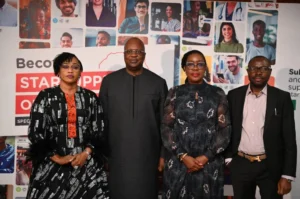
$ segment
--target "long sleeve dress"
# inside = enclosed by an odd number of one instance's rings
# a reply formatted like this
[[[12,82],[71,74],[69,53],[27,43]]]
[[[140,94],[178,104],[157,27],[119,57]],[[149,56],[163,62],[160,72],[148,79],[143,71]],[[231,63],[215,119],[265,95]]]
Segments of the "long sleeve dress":
[[[59,86],[48,88],[40,92],[35,100],[31,110],[28,137],[31,142],[29,152],[29,156],[33,162],[33,170],[30,179],[29,189],[27,195],[27,199],[47,199],[51,198],[60,199],[104,199],[108,198],[107,177],[103,169],[103,164],[98,157],[98,152],[105,143],[103,116],[102,109],[95,93],[84,88],[78,87],[73,99],[75,106],[75,110],[76,120],[74,125],[75,129],[75,135],[70,136],[71,124],[68,120],[72,117],[69,115],[71,107]],[[82,152],[87,146],[93,149],[93,153],[88,157],[83,167],[75,169],[70,164],[60,165],[52,161],[50,157],[57,153],[59,156],[72,155]]]
[[[181,85],[170,89],[165,104],[163,121],[162,122],[162,140],[169,153],[166,154],[164,176],[164,188],[163,199],[218,199],[223,197],[223,183],[224,179],[223,174],[224,159],[222,153],[230,142],[230,125],[227,101],[226,96],[222,89],[207,84],[204,82],[201,84],[194,85],[188,84]],[[203,168],[196,172],[188,173],[185,165],[178,158],[178,156],[185,153],[195,158],[204,154],[209,159],[207,164]]]

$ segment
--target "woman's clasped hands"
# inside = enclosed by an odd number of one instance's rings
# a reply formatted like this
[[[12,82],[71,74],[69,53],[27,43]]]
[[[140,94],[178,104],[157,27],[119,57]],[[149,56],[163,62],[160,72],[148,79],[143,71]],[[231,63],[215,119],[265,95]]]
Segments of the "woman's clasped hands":
[[[53,156],[51,158],[52,161],[60,165],[72,164],[70,165],[75,169],[79,168],[77,167],[82,167],[85,163],[90,153],[88,150],[84,150],[83,152],[74,155],[70,155],[62,156],[56,154]]]
[[[207,163],[208,162],[208,158],[205,156],[204,155],[196,157],[196,158],[191,157],[191,156],[186,155],[182,160],[182,161],[187,168],[187,172],[189,173],[199,171],[199,170],[204,168],[204,167]]]

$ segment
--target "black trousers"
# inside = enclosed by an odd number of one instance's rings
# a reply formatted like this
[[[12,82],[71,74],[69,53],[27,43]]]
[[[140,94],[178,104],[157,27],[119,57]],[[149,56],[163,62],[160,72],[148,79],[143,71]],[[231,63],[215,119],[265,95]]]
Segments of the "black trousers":
[[[260,194],[262,199],[282,199],[282,196],[277,194],[278,189],[277,184],[274,180],[270,179],[270,175],[267,168],[265,159],[260,162],[255,161],[251,163],[248,159],[238,156],[233,157],[232,161],[230,164],[230,169],[231,175],[234,194],[234,199],[255,199],[256,186],[258,186],[260,190]]]

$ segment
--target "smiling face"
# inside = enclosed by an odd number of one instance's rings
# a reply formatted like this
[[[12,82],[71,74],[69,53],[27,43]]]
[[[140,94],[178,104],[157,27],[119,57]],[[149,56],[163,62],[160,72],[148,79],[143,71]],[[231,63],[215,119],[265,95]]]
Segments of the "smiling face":
[[[253,27],[253,31],[252,31],[254,38],[255,41],[263,41],[263,38],[265,33],[265,29],[263,25],[261,24],[255,24]]]
[[[199,14],[200,8],[201,8],[200,3],[199,1],[191,1],[191,9],[192,13],[196,13]]]
[[[124,60],[126,64],[126,68],[127,70],[132,72],[135,73],[142,70],[143,63],[145,59],[145,52],[144,54],[145,49],[144,45],[142,41],[136,38],[132,38],[127,41],[127,42],[124,49]],[[125,53],[127,52],[132,52],[130,53]],[[143,52],[144,53],[139,53],[139,52]]]
[[[62,48],[71,48],[73,43],[71,38],[68,36],[62,36],[61,39],[60,44]]]
[[[233,73],[237,71],[239,67],[239,65],[238,67],[239,62],[235,56],[227,56],[226,59],[226,63],[229,70]]]
[[[204,76],[205,72],[207,66],[205,64],[205,66],[200,68],[195,66],[191,68],[187,67],[187,63],[192,63],[195,65],[197,65],[199,63],[205,63],[205,59],[201,55],[197,53],[193,53],[187,57],[186,65],[184,68],[184,70],[186,74],[188,81],[191,84],[201,84],[203,81]]]
[[[59,3],[59,7],[62,13],[62,16],[65,17],[74,17],[75,4],[74,3],[72,0],[60,0]]]
[[[227,42],[232,40],[233,31],[232,27],[228,25],[224,25],[222,28],[222,34],[224,38],[224,42],[225,41]]]
[[[253,58],[249,63],[247,73],[248,71],[248,76],[250,83],[251,86],[255,88],[259,88],[262,89],[267,83],[270,77],[271,73],[272,70],[262,71],[261,68],[264,67],[270,67],[271,65],[271,63],[265,58],[260,57],[258,58]],[[250,68],[255,68],[258,70],[250,70]]]
[[[45,24],[45,11],[41,9],[37,9],[35,12],[33,17],[35,18],[33,20],[38,30],[40,30],[44,28]]]
[[[96,41],[96,45],[97,47],[102,46],[107,46],[110,42],[107,36],[108,35],[106,35],[103,33],[99,33],[97,36]]]
[[[171,6],[167,6],[166,11],[166,15],[168,18],[172,18],[172,10]]]
[[[63,62],[58,73],[59,76],[61,81],[61,84],[76,85],[79,78],[81,74],[80,65],[80,64],[77,58],[75,57],[74,57],[69,61],[67,60]]]
[[[144,17],[146,16],[148,11],[147,4],[143,2],[139,2],[139,4],[138,2],[134,8],[134,9],[136,13],[136,15],[139,19],[140,17]]]

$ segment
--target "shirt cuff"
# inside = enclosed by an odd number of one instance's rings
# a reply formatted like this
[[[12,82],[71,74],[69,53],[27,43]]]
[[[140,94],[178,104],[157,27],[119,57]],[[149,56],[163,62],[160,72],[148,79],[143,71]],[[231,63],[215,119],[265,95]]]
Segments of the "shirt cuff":
[[[294,181],[295,179],[295,177],[288,176],[286,175],[282,175],[281,177],[289,180]]]

